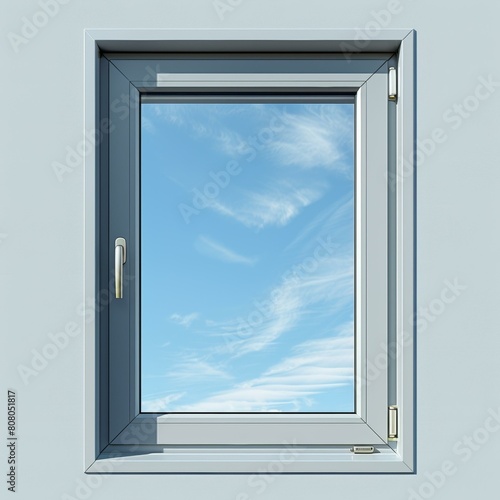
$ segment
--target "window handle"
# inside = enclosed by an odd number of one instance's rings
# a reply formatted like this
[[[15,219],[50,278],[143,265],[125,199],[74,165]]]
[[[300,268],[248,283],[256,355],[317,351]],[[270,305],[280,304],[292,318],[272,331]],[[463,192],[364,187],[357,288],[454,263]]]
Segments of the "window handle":
[[[123,299],[123,266],[126,261],[126,240],[120,237],[115,240],[115,294],[117,299]]]

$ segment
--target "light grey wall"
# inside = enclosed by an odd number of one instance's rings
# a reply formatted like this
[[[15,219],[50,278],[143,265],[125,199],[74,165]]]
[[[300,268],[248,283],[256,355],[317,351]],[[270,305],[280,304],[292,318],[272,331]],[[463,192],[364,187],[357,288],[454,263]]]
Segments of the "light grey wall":
[[[120,498],[124,500],[160,496],[172,499],[240,500],[255,499],[290,500],[340,498],[359,500],[435,498],[444,499],[497,498],[499,429],[488,416],[500,410],[499,254],[500,172],[500,74],[498,32],[500,4],[489,0],[468,1],[390,0],[343,2],[336,0],[220,0],[231,7],[220,19],[211,0],[63,0],[59,0],[58,11],[23,43],[11,34],[21,35],[25,18],[43,23],[42,0],[3,1],[1,18],[0,243],[1,371],[0,436],[6,436],[6,389],[18,391],[19,457],[18,497],[23,499]],[[381,23],[388,28],[415,28],[418,33],[418,133],[423,145],[418,172],[418,291],[419,313],[418,352],[418,474],[413,476],[275,476],[267,483],[244,476],[84,476],[83,471],[83,337],[77,333],[39,371],[24,382],[18,371],[20,365],[31,366],[34,351],[41,352],[52,335],[76,324],[81,330],[84,321],[78,311],[83,299],[83,175],[81,163],[59,181],[53,170],[53,162],[64,161],[68,147],[76,148],[83,136],[83,28],[356,28],[374,38]],[[494,81],[487,97],[483,87],[480,102],[473,97],[482,79]],[[7,468],[6,446],[1,446],[0,469],[3,478]],[[437,472],[444,467],[453,473],[445,476]],[[377,15],[390,7],[397,13]],[[432,135],[446,138],[436,145]],[[449,288],[456,281],[463,289]],[[7,485],[0,484],[2,498]]]

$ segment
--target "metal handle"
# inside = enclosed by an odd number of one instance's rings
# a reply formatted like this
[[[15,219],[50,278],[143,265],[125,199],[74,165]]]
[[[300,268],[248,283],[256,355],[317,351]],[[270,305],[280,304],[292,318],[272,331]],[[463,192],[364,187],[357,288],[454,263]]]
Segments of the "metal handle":
[[[123,299],[123,266],[126,261],[126,240],[123,238],[117,238],[115,241],[115,294],[117,299]]]

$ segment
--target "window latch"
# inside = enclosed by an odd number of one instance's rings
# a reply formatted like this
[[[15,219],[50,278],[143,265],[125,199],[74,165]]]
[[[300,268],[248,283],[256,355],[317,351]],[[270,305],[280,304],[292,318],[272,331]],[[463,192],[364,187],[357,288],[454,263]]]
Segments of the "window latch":
[[[352,453],[357,454],[373,454],[375,450],[376,449],[372,446],[353,446],[350,450]]]
[[[115,240],[115,295],[117,299],[123,299],[123,266],[126,261],[126,240],[120,237]]]

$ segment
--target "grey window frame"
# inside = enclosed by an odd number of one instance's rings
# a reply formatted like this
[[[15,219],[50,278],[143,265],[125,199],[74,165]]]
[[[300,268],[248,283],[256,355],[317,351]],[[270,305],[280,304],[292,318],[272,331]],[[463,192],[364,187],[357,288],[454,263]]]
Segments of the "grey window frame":
[[[85,390],[86,408],[85,471],[89,473],[123,472],[160,473],[195,472],[218,473],[255,473],[271,461],[280,460],[285,473],[317,473],[372,472],[411,473],[414,469],[414,327],[412,323],[414,307],[414,190],[413,167],[414,127],[414,31],[389,31],[358,52],[355,32],[316,30],[303,32],[265,31],[86,30],[85,35],[85,132],[98,147],[85,160],[85,293],[87,308],[85,331]],[[124,301],[109,301],[114,237],[127,237],[127,275],[135,277],[139,268],[138,237],[138,140],[140,94],[174,89],[211,91],[223,87],[309,90],[327,88],[355,94],[357,120],[356,183],[357,240],[364,241],[356,255],[356,297],[358,305],[356,315],[357,414],[328,415],[320,414],[289,415],[141,414],[139,410],[138,280],[130,279]],[[388,439],[388,405],[398,406],[398,440]],[[396,102],[388,100],[388,67],[397,68],[398,94]],[[303,70],[267,72],[267,59],[279,57],[282,68],[296,68],[301,60]],[[377,452],[368,456],[351,453],[352,445],[373,445]],[[294,459],[284,462],[280,457],[293,445]],[[244,67],[229,77],[228,68]],[[248,60],[258,71],[248,73]]]

